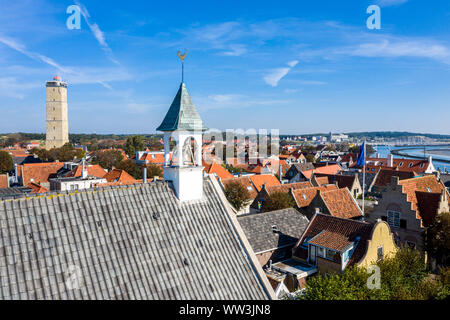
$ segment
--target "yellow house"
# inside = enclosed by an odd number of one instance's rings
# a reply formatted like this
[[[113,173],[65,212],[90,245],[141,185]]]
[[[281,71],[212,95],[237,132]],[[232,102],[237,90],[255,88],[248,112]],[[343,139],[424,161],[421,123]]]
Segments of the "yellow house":
[[[366,267],[394,254],[397,250],[392,233],[389,226],[386,222],[380,220],[373,224],[349,219],[345,219],[318,213],[311,220],[308,226],[293,250],[293,258],[316,267],[320,273],[339,272],[344,271],[346,267],[353,265]]]

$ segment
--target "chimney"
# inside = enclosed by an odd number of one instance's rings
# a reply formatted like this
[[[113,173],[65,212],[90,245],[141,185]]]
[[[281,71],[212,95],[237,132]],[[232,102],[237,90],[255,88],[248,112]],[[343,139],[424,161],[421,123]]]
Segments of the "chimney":
[[[82,172],[81,176],[83,179],[87,178],[88,174],[85,162],[85,158],[83,158],[82,161]]]
[[[14,164],[15,179],[14,177],[15,184],[18,184],[18,168],[17,164]]]
[[[389,167],[393,167],[393,155],[391,154],[389,154],[387,164]]]
[[[428,159],[429,164],[433,163],[432,162],[432,156],[430,155],[429,154]]]
[[[145,165],[143,168],[143,183],[147,183],[147,168]]]

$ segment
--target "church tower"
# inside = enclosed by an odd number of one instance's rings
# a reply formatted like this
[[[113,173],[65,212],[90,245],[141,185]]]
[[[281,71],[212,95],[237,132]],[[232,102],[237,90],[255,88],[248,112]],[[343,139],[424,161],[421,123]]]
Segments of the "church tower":
[[[67,83],[61,81],[60,77],[55,76],[53,80],[46,83],[46,149],[58,148],[69,142],[68,127],[68,115],[67,92]]]
[[[203,195],[203,177],[202,154],[202,140],[203,132],[207,130],[202,121],[189,95],[184,82],[182,82],[176,95],[163,121],[157,130],[164,132],[164,151],[165,155],[164,174],[164,181],[172,181],[176,195],[180,201],[188,201],[201,199]],[[172,156],[170,155],[171,139],[174,144]]]

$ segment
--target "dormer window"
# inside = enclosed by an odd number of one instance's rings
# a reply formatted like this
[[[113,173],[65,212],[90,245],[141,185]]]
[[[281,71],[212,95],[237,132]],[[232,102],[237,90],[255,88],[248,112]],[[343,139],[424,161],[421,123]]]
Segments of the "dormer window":
[[[272,231],[273,233],[277,233],[281,231],[279,230],[277,225],[272,225]]]
[[[413,167],[413,163],[410,163],[409,166],[411,169]]]
[[[424,167],[424,163],[421,163],[420,166],[420,168],[423,168]]]
[[[399,165],[399,167],[402,167],[403,166],[403,162],[400,162]]]

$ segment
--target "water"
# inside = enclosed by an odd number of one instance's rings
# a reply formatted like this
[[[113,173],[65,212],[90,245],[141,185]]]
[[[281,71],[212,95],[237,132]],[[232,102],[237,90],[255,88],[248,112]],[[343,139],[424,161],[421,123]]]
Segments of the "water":
[[[450,146],[427,146],[426,149],[425,157],[431,156],[450,160]],[[399,149],[405,149],[405,147],[394,147],[383,145],[375,146],[374,145],[374,149],[378,151],[375,151],[380,154],[380,157],[387,158],[391,151]],[[419,146],[415,147],[411,147],[406,150],[402,151],[411,155],[423,157],[424,155],[424,148]],[[446,168],[450,173],[450,163],[441,162],[433,159],[433,163],[436,169],[440,168],[443,172]],[[406,157],[398,156],[394,155],[394,158],[404,158]]]

